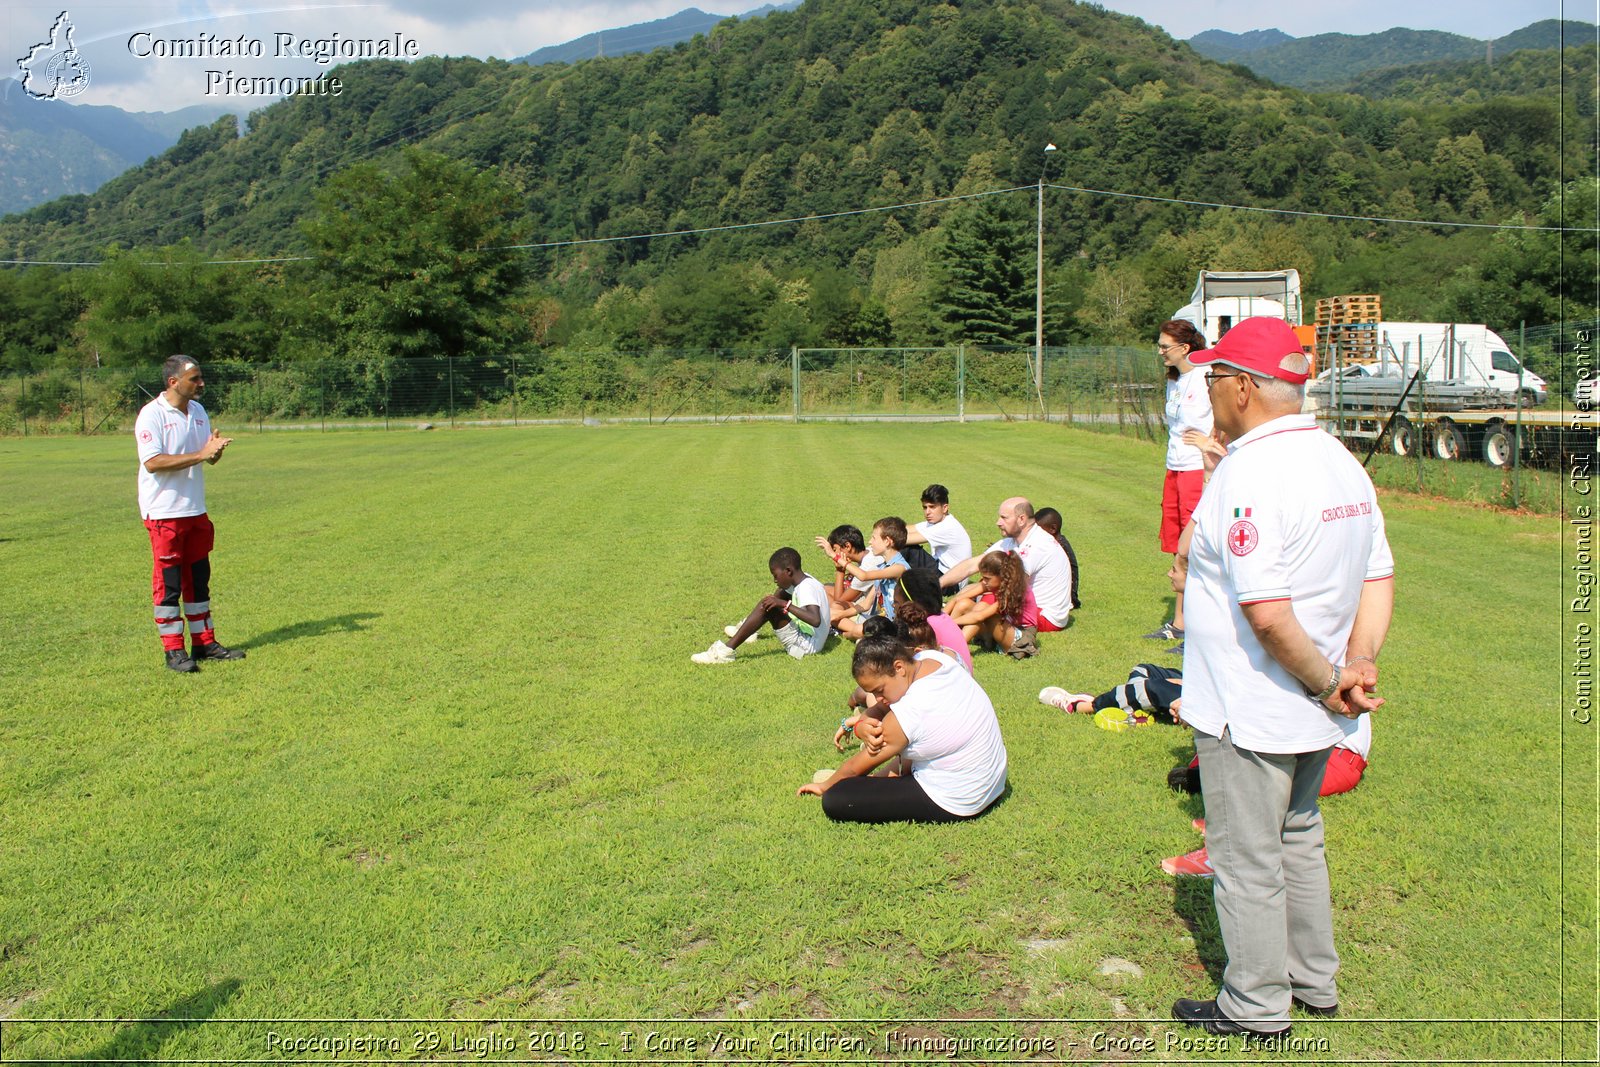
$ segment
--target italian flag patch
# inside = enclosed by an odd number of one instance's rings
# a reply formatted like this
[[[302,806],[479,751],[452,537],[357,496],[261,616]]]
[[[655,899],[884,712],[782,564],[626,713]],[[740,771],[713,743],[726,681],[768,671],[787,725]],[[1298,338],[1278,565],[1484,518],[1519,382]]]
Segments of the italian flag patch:
[[[1251,517],[1252,511],[1248,506],[1244,508],[1237,508],[1233,509],[1233,517],[1236,519]]]

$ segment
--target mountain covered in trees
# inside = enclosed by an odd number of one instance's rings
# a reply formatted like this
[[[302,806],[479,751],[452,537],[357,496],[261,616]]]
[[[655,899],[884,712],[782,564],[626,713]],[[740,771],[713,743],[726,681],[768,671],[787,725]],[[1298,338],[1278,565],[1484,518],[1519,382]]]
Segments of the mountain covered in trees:
[[[0,222],[4,259],[104,263],[72,272],[46,267],[0,272],[0,357],[11,367],[85,359],[137,363],[177,349],[241,359],[499,353],[540,348],[647,350],[848,345],[1032,342],[1034,200],[1043,181],[1049,342],[1141,340],[1188,295],[1196,269],[1299,267],[1312,295],[1382,291],[1391,318],[1547,323],[1562,314],[1561,291],[1584,291],[1563,270],[1593,273],[1593,239],[1548,233],[1384,224],[1373,218],[1594,225],[1593,196],[1561,196],[1562,182],[1595,173],[1593,57],[1545,53],[1578,74],[1560,91],[1448,93],[1437,98],[1310,96],[1211,61],[1139,20],[1069,1],[925,3],[914,0],[808,0],[796,10],[730,23],[672,49],[559,66],[441,58],[344,66],[341,97],[294,97],[253,114],[243,132],[231,119],[185,133],[174,148],[88,195],[63,198]]]
[[[1355,79],[1369,72],[1439,62],[1476,60],[1490,69],[1508,55],[1523,50],[1546,50],[1593,45],[1595,26],[1589,22],[1552,20],[1540,21],[1489,42],[1451,33],[1398,28],[1364,35],[1329,33],[1296,39],[1275,29],[1238,34],[1217,30],[1206,31],[1189,39],[1190,45],[1201,54],[1221,62],[1237,63],[1274,82],[1306,89],[1344,89]]]

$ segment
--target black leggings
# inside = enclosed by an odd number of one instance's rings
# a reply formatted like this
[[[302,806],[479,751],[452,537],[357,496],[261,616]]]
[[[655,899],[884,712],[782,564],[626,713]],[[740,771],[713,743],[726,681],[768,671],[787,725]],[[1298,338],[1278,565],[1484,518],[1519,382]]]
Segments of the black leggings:
[[[897,777],[863,776],[843,779],[827,790],[822,797],[823,811],[831,820],[868,823],[881,823],[905,821],[922,822],[960,822],[977,816],[961,816],[945,810],[931,799],[910,774]]]

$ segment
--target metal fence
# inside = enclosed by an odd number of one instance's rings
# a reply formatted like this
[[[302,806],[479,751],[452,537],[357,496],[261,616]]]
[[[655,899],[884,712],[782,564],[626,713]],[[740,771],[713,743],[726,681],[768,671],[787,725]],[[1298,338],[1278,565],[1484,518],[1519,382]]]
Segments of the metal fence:
[[[1033,348],[947,347],[720,352],[559,351],[483,359],[430,358],[374,362],[206,363],[204,403],[217,425],[235,430],[409,429],[421,425],[497,425],[620,420],[655,423],[745,419],[1068,419],[1154,436],[1161,426],[1161,365],[1144,348],[1068,347],[1045,349],[1042,382]],[[139,370],[84,368],[0,378],[0,435],[107,433],[128,428],[140,407],[162,389],[157,368]]]

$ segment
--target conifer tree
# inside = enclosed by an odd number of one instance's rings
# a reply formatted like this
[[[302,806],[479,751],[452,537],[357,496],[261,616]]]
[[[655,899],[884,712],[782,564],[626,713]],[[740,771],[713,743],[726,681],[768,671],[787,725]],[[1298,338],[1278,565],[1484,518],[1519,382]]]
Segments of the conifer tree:
[[[942,248],[944,279],[936,303],[950,341],[982,345],[1014,345],[1031,343],[1034,321],[1034,288],[1032,247],[1022,219],[1000,203],[1001,197],[985,198],[951,219]]]

